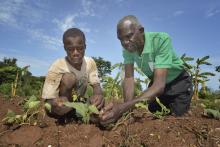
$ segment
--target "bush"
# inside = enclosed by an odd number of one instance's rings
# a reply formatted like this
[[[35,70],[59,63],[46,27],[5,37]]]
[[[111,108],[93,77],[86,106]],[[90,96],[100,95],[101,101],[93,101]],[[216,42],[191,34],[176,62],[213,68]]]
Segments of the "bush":
[[[11,83],[4,83],[0,85],[0,93],[4,94],[5,95],[11,95]]]

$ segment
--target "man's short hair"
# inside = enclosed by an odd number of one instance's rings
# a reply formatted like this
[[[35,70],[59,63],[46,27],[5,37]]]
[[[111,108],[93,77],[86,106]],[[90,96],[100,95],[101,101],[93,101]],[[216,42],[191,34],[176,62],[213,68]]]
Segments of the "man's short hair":
[[[117,25],[117,29],[126,21],[128,20],[131,21],[132,24],[136,26],[140,26],[141,25],[138,20],[137,17],[136,17],[133,15],[128,15],[126,16],[125,16],[121,19],[119,21]]]
[[[66,30],[63,35],[63,42],[64,44],[64,39],[68,37],[81,37],[85,43],[86,39],[84,34],[80,29],[76,28],[71,28],[67,30]]]

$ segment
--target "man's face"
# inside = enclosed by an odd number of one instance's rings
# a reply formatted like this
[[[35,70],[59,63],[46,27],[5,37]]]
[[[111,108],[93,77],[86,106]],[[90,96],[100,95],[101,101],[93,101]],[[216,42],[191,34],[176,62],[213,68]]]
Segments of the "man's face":
[[[65,37],[64,43],[64,47],[67,53],[67,57],[72,64],[80,64],[82,63],[85,51],[85,47],[86,47],[84,39],[81,37],[67,37],[66,39]]]
[[[123,24],[118,28],[117,33],[118,39],[120,40],[121,44],[123,47],[124,48],[131,52],[134,52],[140,50],[140,49],[143,45],[144,44],[143,37],[143,32],[141,32],[139,28],[136,26],[135,26],[128,21],[129,22],[124,22],[124,24]]]

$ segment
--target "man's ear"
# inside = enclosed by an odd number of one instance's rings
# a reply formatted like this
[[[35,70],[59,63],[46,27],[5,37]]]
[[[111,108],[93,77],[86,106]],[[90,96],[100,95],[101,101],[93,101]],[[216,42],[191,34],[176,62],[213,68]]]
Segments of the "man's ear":
[[[144,33],[144,26],[143,28],[140,24],[139,29],[140,33]]]

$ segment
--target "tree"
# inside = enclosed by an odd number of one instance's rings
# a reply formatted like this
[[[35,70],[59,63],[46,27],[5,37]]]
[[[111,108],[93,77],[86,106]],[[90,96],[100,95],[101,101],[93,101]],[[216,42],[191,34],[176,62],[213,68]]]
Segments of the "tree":
[[[9,83],[13,82],[16,76],[17,70],[19,70],[19,68],[16,63],[17,61],[17,59],[15,58],[8,58],[4,57],[3,61],[0,61],[0,86],[3,83]]]
[[[28,71],[28,67],[30,66],[26,66],[22,68],[17,66],[16,61],[17,63],[17,59],[13,58],[4,58],[3,61],[0,61],[0,91],[4,94],[10,95],[15,96],[13,95],[25,96],[29,96],[34,95],[38,96],[41,95],[41,90],[43,85],[44,79],[44,77],[38,77],[32,76],[31,72]]]
[[[216,66],[216,71],[219,72],[220,72],[220,65],[218,66]],[[219,81],[220,83],[220,78]],[[220,85],[219,88],[220,90]]]
[[[103,81],[103,77],[107,75],[107,74],[111,74],[111,62],[105,60],[101,57],[95,58],[97,57],[92,57],[95,61],[97,66],[98,72],[99,76],[98,74],[99,78],[101,78],[101,81]]]
[[[4,66],[16,66],[17,68],[17,63],[16,65],[17,59],[15,58],[8,58],[4,57],[3,62],[1,64]]]
[[[216,71],[219,72],[220,72],[220,66],[216,66]]]

